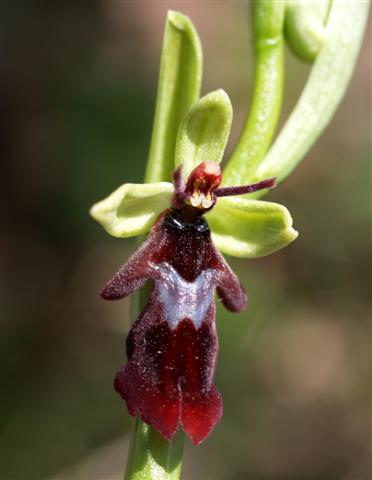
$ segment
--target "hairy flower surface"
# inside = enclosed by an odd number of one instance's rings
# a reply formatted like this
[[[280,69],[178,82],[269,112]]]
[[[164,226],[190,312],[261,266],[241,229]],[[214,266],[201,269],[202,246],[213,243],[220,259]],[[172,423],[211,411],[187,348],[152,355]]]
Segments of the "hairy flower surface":
[[[123,298],[143,286],[147,280],[152,280],[153,284],[146,306],[133,325],[127,340],[127,364],[120,369],[115,380],[115,388],[126,402],[131,416],[139,415],[142,420],[158,429],[165,438],[171,439],[180,425],[195,444],[202,442],[222,416],[222,404],[220,395],[213,383],[218,345],[215,324],[214,290],[227,309],[236,312],[245,308],[247,301],[246,294],[237,277],[213,244],[209,227],[203,213],[213,208],[219,196],[242,194],[273,186],[274,178],[250,186],[218,188],[221,181],[221,171],[218,164],[203,162],[190,173],[186,185],[182,179],[180,167],[174,174],[175,189],[170,208],[161,213],[144,244],[135,252],[102,291],[103,298],[110,300]]]

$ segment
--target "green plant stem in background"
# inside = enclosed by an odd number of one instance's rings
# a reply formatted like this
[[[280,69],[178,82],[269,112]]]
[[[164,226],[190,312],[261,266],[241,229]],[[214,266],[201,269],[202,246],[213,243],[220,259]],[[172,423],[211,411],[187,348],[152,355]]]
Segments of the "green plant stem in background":
[[[178,128],[184,116],[191,104],[199,98],[202,76],[202,50],[199,38],[193,24],[186,16],[174,11],[168,11],[163,42],[154,122],[150,148],[145,177],[145,182],[171,181],[171,177],[174,166],[174,153]]]
[[[273,138],[281,110],[284,79],[284,41],[283,34],[285,2],[266,0],[255,0],[253,4],[252,17],[254,46],[256,55],[254,88],[250,112],[244,125],[242,134],[224,170],[223,185],[241,185],[249,182],[253,178],[257,166],[266,153]]]
[[[195,29],[189,18],[177,12],[169,11],[167,17],[161,59],[155,115],[149,155],[145,177],[145,182],[149,183],[154,182],[169,181],[174,167],[174,155],[178,130],[182,120],[192,104],[199,98],[202,75],[202,51],[199,38]],[[171,441],[167,441],[154,429],[137,418],[135,422],[135,428],[132,436],[125,476],[125,480],[178,480],[181,472],[184,440],[184,433],[180,430]],[[141,292],[142,294],[133,299],[132,313],[134,319],[142,309],[145,303],[146,292]]]
[[[280,181],[284,180],[293,170],[310,149],[329,123],[343,97],[353,72],[361,44],[368,16],[369,1],[355,1],[334,0],[331,7],[327,23],[323,44],[310,72],[309,78],[298,102],[270,150],[259,166],[256,172],[256,178],[263,178],[274,176]],[[257,198],[262,196],[260,191],[250,197]]]

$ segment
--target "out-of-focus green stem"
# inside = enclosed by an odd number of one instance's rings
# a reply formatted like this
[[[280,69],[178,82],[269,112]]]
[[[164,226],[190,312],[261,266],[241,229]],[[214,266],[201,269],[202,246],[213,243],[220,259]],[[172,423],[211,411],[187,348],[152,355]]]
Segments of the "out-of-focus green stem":
[[[168,11],[162,50],[157,96],[154,122],[151,142],[145,177],[146,182],[170,181],[174,166],[174,152],[178,128],[182,119],[191,105],[199,98],[202,76],[202,50],[198,34],[189,18],[175,11]]]
[[[253,30],[253,38],[256,56],[254,88],[250,112],[244,125],[242,134],[224,170],[223,183],[227,185],[235,185],[249,183],[254,176],[255,170],[267,151],[273,138],[281,110],[284,76],[284,47],[283,30],[285,6],[285,1],[255,0],[253,4],[252,16]]]
[[[299,58],[304,61],[310,62],[314,61],[320,49],[324,39],[326,19],[329,11],[330,4],[330,0],[286,0],[285,25],[285,37],[293,53]]]
[[[155,116],[148,160],[145,177],[145,182],[149,183],[154,182],[169,181],[174,169],[176,140],[179,127],[182,119],[193,103],[199,98],[202,75],[202,51],[200,41],[196,31],[189,18],[177,12],[169,11],[167,17],[162,51]],[[132,436],[125,476],[125,480],[178,480],[181,472],[184,440],[184,433],[180,430],[171,441],[167,441],[154,429],[137,418],[135,422],[135,428]],[[134,318],[138,317],[138,312],[143,309],[147,298],[146,291],[142,291],[140,295],[136,295],[132,300],[132,314]]]
[[[343,97],[351,77],[360,48],[368,16],[369,1],[355,1],[333,0],[329,15],[323,44],[310,73],[309,78],[298,102],[270,150],[257,169],[255,178],[264,178],[274,176],[280,181],[286,178],[298,164],[325,129],[331,119]],[[262,196],[261,191],[251,195],[250,198],[258,198]]]

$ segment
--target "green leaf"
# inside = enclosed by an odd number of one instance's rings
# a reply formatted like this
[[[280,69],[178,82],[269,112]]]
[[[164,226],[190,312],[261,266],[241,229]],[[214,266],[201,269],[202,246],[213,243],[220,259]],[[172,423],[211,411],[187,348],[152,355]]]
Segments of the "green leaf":
[[[284,47],[283,30],[285,2],[281,1],[261,0],[255,0],[252,4],[253,39],[255,50],[255,79],[250,111],[243,128],[241,136],[225,168],[223,178],[223,185],[242,185],[250,182],[259,163],[267,152],[275,132],[281,110],[284,79]]]
[[[212,232],[213,239],[216,245],[223,253],[237,257],[252,258],[267,255],[284,247],[294,240],[298,234],[292,227],[292,219],[290,214],[284,206],[274,203],[247,199],[239,197],[232,197],[218,199],[216,207],[206,216]]]
[[[302,60],[309,62],[314,61],[319,51],[324,39],[325,33],[325,24],[330,5],[329,0],[287,0],[285,16],[285,37],[293,53]]]
[[[222,159],[230,131],[232,120],[232,107],[228,95],[221,89],[210,93],[202,98],[196,103],[190,109],[183,120],[179,130],[176,145],[176,166],[183,164],[183,175],[187,178],[190,172],[201,162],[214,162],[219,163]]]
[[[114,237],[126,238],[144,233],[150,230],[158,215],[169,206],[171,198],[174,188],[172,184],[167,182],[158,182],[160,183],[138,184],[124,184],[103,200],[93,205],[90,211],[91,216],[102,225],[105,230]]]
[[[254,180],[275,176],[280,181],[286,178],[298,164],[328,125],[343,97],[354,69],[355,64],[360,48],[368,16],[369,2],[355,1],[333,0],[326,28],[325,36],[322,47],[314,63],[308,80],[301,96],[292,113],[266,156],[257,169]],[[258,199],[263,193],[257,192],[251,196]]]
[[[167,16],[162,51],[155,114],[151,143],[145,178],[146,182],[170,181],[174,166],[174,157],[177,132],[182,119],[192,104],[199,98],[202,76],[202,49],[198,35],[190,19],[180,13],[173,11],[169,11]]]

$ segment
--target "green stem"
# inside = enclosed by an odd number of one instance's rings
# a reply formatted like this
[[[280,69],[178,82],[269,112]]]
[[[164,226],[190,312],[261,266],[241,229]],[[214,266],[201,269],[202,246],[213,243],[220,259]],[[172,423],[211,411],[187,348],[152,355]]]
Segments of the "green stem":
[[[167,441],[154,429],[137,418],[135,422],[135,427],[131,442],[126,473],[124,479],[129,480],[178,480],[181,472],[184,438],[183,432],[179,431],[171,442]]]
[[[284,78],[284,44],[283,31],[285,3],[280,1],[276,2],[269,0],[254,0],[252,14],[253,32],[253,37],[256,56],[255,71],[255,78],[251,109],[244,126],[242,134],[224,170],[223,183],[227,185],[241,185],[255,179],[254,173],[259,163],[266,153],[273,138],[281,110]]]
[[[149,155],[145,177],[145,182],[149,183],[154,182],[169,181],[175,165],[175,148],[178,130],[182,120],[192,104],[199,98],[202,75],[202,52],[199,38],[195,29],[189,18],[177,12],[169,11],[167,17],[162,52],[154,122]],[[184,440],[184,433],[180,430],[171,441],[167,441],[153,428],[137,417],[131,443],[125,476],[125,480],[179,480],[181,471]],[[138,296],[133,298],[132,309],[133,318],[136,318],[146,303],[148,291],[144,288]]]

